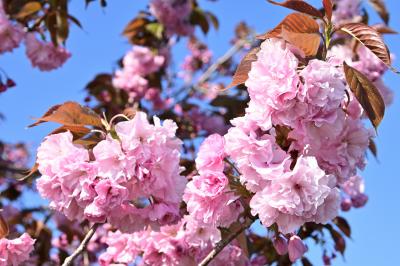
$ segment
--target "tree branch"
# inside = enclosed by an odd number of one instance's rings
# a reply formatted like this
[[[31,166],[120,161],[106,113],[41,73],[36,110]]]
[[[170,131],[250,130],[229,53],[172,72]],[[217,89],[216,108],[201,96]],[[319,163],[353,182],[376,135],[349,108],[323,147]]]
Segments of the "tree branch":
[[[91,238],[92,238],[96,231],[99,225],[98,223],[94,224],[85,236],[78,248],[68,257],[65,259],[62,265],[62,266],[66,266],[73,265],[73,261],[85,250]]]
[[[225,239],[223,239],[219,242],[217,244],[209,254],[200,262],[198,266],[207,266],[224,248],[240,234],[251,226],[255,220],[255,217],[251,217],[250,219],[246,220],[246,222],[236,231],[227,236]]]
[[[227,61],[241,49],[248,41],[244,39],[241,39],[236,42],[226,53],[215,61],[199,78],[197,83],[200,84],[206,82],[217,69],[217,68],[223,64]]]

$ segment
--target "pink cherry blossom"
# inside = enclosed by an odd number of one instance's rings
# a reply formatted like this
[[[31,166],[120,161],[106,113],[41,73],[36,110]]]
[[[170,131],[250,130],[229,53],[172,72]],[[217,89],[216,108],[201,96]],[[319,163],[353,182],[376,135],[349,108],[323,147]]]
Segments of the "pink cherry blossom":
[[[280,109],[284,108],[290,104],[290,100],[296,97],[298,89],[299,78],[296,72],[298,61],[283,40],[273,39],[266,39],[261,45],[261,49],[257,54],[257,60],[252,63],[252,68],[248,75],[249,77],[245,84],[248,88],[250,99],[256,103],[261,108],[268,106],[275,109]]]
[[[318,216],[318,209],[325,204],[330,194],[339,194],[338,190],[334,188],[335,182],[334,176],[327,175],[319,167],[314,157],[299,157],[293,170],[287,172],[282,176],[271,181],[270,185],[266,186],[262,191],[256,193],[250,201],[253,216],[258,214],[262,223],[267,226],[277,223],[280,231],[284,233],[289,233],[294,231],[305,222],[310,221],[321,223],[325,223],[336,216],[338,208],[338,203],[336,209],[332,209],[330,213],[326,213],[322,218]]]
[[[251,191],[256,192],[263,189],[270,181],[282,175],[290,164],[288,155],[277,145],[274,137],[268,134],[264,134],[261,129],[254,130],[248,130],[246,124],[242,124],[242,119],[233,121],[233,124],[237,126],[230,129],[225,136],[226,146],[225,145],[226,152],[234,161],[242,175],[240,178],[242,183]]]
[[[38,67],[42,71],[50,71],[60,67],[70,58],[71,54],[64,48],[60,46],[56,47],[54,44],[47,42],[43,42],[38,40],[32,32],[26,35],[25,43],[26,47],[26,53],[31,62],[33,67]]]
[[[3,266],[9,266],[7,265],[14,266],[25,265],[29,259],[30,258],[29,254],[33,251],[34,247],[35,240],[30,237],[26,232],[18,238],[10,240],[5,238],[0,239],[0,265]]]
[[[151,14],[157,18],[165,27],[169,35],[177,34],[180,35],[191,35],[194,29],[189,20],[192,10],[193,4],[192,0],[152,0],[150,3],[150,10]]]
[[[233,193],[229,192],[228,184],[229,180],[224,174],[220,172],[205,171],[199,176],[193,177],[192,181],[188,183],[183,198],[187,205],[187,209],[190,215],[196,219],[212,226],[219,225],[228,226],[235,220],[242,210],[240,203],[236,202],[237,197]]]
[[[129,96],[133,99],[138,99],[144,96],[148,87],[148,80],[144,77],[150,74],[158,71],[165,62],[166,58],[162,55],[156,54],[147,47],[141,46],[133,46],[131,50],[127,52],[123,59],[123,68],[116,71],[113,80],[113,85],[118,88],[122,89],[128,92]]]
[[[282,235],[278,235],[277,237],[273,239],[273,244],[276,251],[279,255],[285,255],[288,251],[288,243],[287,239],[283,236]]]
[[[1,38],[0,47],[0,54],[1,54],[5,52],[9,52],[18,47],[23,39],[25,34],[22,27],[18,24],[14,24],[8,19],[6,14],[3,8],[3,4],[4,3],[0,2],[0,40]]]
[[[288,249],[289,257],[291,262],[295,262],[297,260],[301,258],[308,249],[306,245],[303,242],[297,235],[293,235],[289,240]]]
[[[224,159],[225,155],[224,148],[225,143],[224,138],[217,134],[213,134],[206,138],[201,145],[196,159],[196,167],[201,174],[201,172],[209,170],[209,171],[222,172],[224,168]]]
[[[336,5],[336,9],[334,10],[332,19],[335,24],[342,24],[348,22],[355,22],[361,19],[361,0],[335,0],[334,2]]]

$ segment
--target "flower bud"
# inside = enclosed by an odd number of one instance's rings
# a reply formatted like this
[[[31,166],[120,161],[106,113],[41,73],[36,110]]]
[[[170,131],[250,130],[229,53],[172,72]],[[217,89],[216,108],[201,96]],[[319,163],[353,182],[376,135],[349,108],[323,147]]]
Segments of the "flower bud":
[[[362,207],[366,205],[364,204],[366,204],[368,200],[368,196],[367,195],[362,193],[363,194],[360,194],[351,198],[352,203],[353,207],[357,208],[361,208]]]
[[[325,254],[324,253],[322,260],[323,258],[323,262],[325,266],[327,266],[331,265],[331,258]]]
[[[273,245],[276,251],[279,255],[285,255],[288,251],[288,245],[287,240],[284,236],[280,235],[279,235],[273,239]]]
[[[350,210],[353,204],[352,205],[352,200],[348,198],[346,198],[342,200],[341,205],[341,210],[346,212]]]
[[[288,248],[289,258],[291,262],[294,262],[303,256],[304,254],[308,249],[307,247],[301,239],[301,238],[296,235],[294,235],[289,239]]]

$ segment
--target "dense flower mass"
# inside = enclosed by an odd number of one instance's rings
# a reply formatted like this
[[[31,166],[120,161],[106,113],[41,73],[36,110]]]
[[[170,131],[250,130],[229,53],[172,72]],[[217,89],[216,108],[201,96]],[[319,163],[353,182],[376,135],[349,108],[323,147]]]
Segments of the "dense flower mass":
[[[5,238],[0,239],[0,266],[13,266],[26,265],[30,257],[30,253],[33,251],[35,240],[30,237],[26,232],[18,238],[10,240]]]
[[[192,11],[193,5],[193,0],[152,0],[150,3],[150,10],[151,14],[159,20],[166,28],[167,33],[170,35],[176,34],[179,35],[189,35],[193,33],[194,27],[190,23],[190,15]]]
[[[105,239],[105,242],[108,246],[107,250],[100,256],[99,261],[101,266],[115,265],[115,263],[126,265],[136,261],[140,261],[139,265],[148,266],[153,265],[166,266],[164,265],[179,266],[196,266],[208,253],[212,247],[212,243],[217,242],[220,238],[219,234],[215,236],[217,229],[210,230],[208,226],[200,227],[187,217],[184,217],[180,222],[174,225],[160,227],[160,231],[151,231],[147,230],[130,234],[124,234],[120,232],[110,232]],[[251,265],[249,261],[245,256],[243,250],[234,243],[225,247],[222,251],[209,265],[216,266],[230,265],[235,266],[240,266]]]
[[[57,68],[61,67],[67,60],[71,55],[66,49],[60,46],[56,47],[52,43],[48,43],[37,40],[34,34],[30,33],[31,34],[27,34],[25,41],[26,49],[26,54],[28,58],[29,58],[31,62],[33,67],[37,67],[43,71],[50,71]]]
[[[344,74],[335,59],[327,62],[315,59],[299,72],[297,71],[298,61],[291,48],[281,40],[268,39],[261,44],[261,49],[257,54],[257,59],[252,65],[246,85],[249,91],[250,101],[244,117],[232,121],[233,126],[225,137],[227,153],[235,162],[242,174],[241,181],[249,190],[255,192],[250,204],[253,215],[258,215],[265,227],[277,223],[281,232],[290,234],[306,222],[326,223],[337,215],[340,205],[339,187],[365,165],[365,153],[374,134],[365,128],[361,120],[362,116],[361,107],[352,95],[353,112],[346,112],[347,93],[352,94],[345,84]]]
[[[179,206],[186,183],[186,179],[178,173],[181,171],[179,164],[181,141],[175,137],[176,124],[166,119],[162,125],[158,118],[154,117],[154,125],[150,125],[145,114],[139,111],[132,120],[118,123],[115,127],[118,140],[109,135],[92,149],[94,158],[90,158],[89,151],[79,145],[74,144],[72,134],[68,132],[48,136],[38,149],[38,156],[37,160],[42,177],[38,180],[37,185],[40,194],[51,201],[51,207],[63,212],[68,218],[80,220],[87,219],[94,222],[103,222],[107,220],[121,230],[126,231],[135,231],[149,224],[163,224],[173,222],[179,218]]]
[[[322,249],[322,259],[325,265],[345,250],[345,239],[351,237],[350,225],[338,212],[362,207],[368,202],[363,178],[359,175],[366,165],[367,149],[376,157],[375,131],[368,128],[367,118],[371,120],[376,131],[387,107],[393,100],[393,92],[385,85],[383,75],[391,66],[377,57],[388,56],[382,43],[373,49],[362,44],[366,36],[358,36],[357,45],[353,45],[354,36],[338,29],[347,23],[367,20],[360,0],[323,1],[323,10],[314,9],[301,0],[279,4],[309,15],[292,13],[273,30],[258,37],[261,41],[254,42],[254,31],[243,22],[236,27],[231,49],[219,58],[214,58],[209,46],[196,37],[197,27],[206,35],[211,25],[218,28],[218,17],[200,7],[200,0],[149,0],[147,11],[141,12],[125,27],[124,34],[133,46],[119,62],[116,72],[98,74],[85,88],[89,94],[85,99],[85,107],[72,101],[53,106],[31,126],[51,121],[63,125],[46,136],[37,151],[36,163],[27,177],[22,175],[29,159],[26,145],[0,144],[0,265],[88,265],[193,266],[197,265],[234,266],[291,265],[300,260],[304,266],[311,264],[305,255],[311,240]],[[69,25],[81,23],[68,10],[69,1],[32,2],[0,0],[0,54],[11,51],[24,42],[32,66],[47,71],[61,67],[71,55],[65,48]],[[24,206],[21,195],[35,186],[49,206]],[[173,54],[176,44],[186,36],[189,51],[176,73]],[[0,69],[0,93],[16,85],[6,72]],[[391,33],[384,10],[378,11],[385,24],[372,26],[380,33]],[[234,73],[232,88],[226,91],[226,78]],[[245,51],[249,52],[237,67],[236,55]],[[384,4],[371,3],[374,8],[385,9]],[[304,37],[312,40],[304,47]],[[356,36],[369,31],[364,27]],[[332,21],[328,13],[332,7]],[[318,26],[321,35],[315,34]]]

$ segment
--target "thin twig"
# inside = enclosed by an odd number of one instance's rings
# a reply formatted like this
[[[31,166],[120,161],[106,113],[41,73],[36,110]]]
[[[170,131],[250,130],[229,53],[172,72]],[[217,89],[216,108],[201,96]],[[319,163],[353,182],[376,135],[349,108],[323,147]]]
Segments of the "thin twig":
[[[219,242],[217,244],[213,249],[198,265],[199,266],[207,266],[224,248],[239,235],[244,231],[250,227],[253,223],[255,219],[255,217],[251,217],[251,219],[246,220],[246,222],[236,231],[230,234],[230,235],[223,239]]]
[[[9,172],[22,174],[26,172],[29,172],[29,169],[25,168],[21,168],[13,166],[11,163],[1,162],[0,163],[0,171],[4,171]]]
[[[65,259],[62,265],[62,266],[66,266],[73,265],[73,261],[85,250],[90,240],[93,236],[95,234],[97,227],[98,229],[99,224],[95,223],[97,224],[94,224],[85,236],[78,248],[68,257]]]
[[[240,39],[242,40],[237,41],[226,53],[215,61],[199,78],[197,83],[200,84],[206,82],[217,69],[226,62],[241,49],[242,49],[245,44],[249,42],[248,41],[244,39]]]

